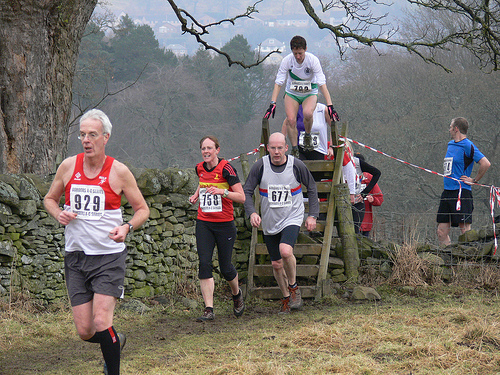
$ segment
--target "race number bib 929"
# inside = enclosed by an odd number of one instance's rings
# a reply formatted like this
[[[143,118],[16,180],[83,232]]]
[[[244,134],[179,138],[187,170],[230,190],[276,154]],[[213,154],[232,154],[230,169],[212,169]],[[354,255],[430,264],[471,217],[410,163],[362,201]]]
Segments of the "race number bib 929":
[[[448,157],[444,158],[443,168],[444,172],[444,176],[448,176],[451,175],[452,171],[453,159],[452,157]]]
[[[70,191],[70,200],[72,213],[73,212],[77,214],[77,218],[89,220],[99,220],[104,215],[105,203],[105,193],[102,187],[94,185],[78,185],[72,184]]]
[[[200,188],[199,195],[199,199],[201,210],[204,212],[222,212],[222,197],[219,195],[212,195],[211,193],[207,193],[207,188]]]
[[[292,198],[290,186],[286,185],[268,185],[268,196],[269,206],[272,208],[276,208],[290,206],[292,205]]]
[[[312,87],[311,81],[307,81],[293,80],[291,83],[290,88],[294,91],[302,93],[306,93],[311,91]]]

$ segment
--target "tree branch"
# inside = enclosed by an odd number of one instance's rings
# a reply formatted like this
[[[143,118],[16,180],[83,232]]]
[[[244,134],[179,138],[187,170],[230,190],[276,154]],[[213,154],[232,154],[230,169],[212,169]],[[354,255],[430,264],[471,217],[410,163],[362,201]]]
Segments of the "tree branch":
[[[235,64],[245,68],[250,68],[259,65],[270,56],[275,53],[281,53],[278,49],[267,54],[263,58],[258,54],[255,62],[251,64],[247,64],[242,61],[233,60],[229,54],[213,46],[203,38],[204,35],[209,34],[208,28],[228,22],[234,25],[236,20],[243,18],[253,18],[251,14],[258,13],[256,5],[264,0],[259,0],[251,6],[249,6],[245,12],[232,18],[224,19],[217,22],[204,25],[200,23],[189,13],[185,9],[178,8],[174,0],[168,0],[168,1],[181,24],[181,30],[186,33],[193,35],[196,39],[198,43],[204,46],[206,50],[214,50],[216,53],[225,57],[229,66]],[[191,26],[188,26],[188,22],[191,22]]]
[[[495,71],[499,69],[500,43],[500,8],[498,0],[461,0],[407,0],[409,4],[416,5],[420,8],[431,10],[435,18],[415,27],[416,34],[408,35],[404,41],[397,28],[392,28],[385,21],[387,14],[380,16],[374,16],[371,10],[372,3],[388,6],[392,5],[376,0],[319,0],[323,12],[336,8],[341,9],[346,13],[346,19],[340,23],[333,25],[322,21],[309,0],[296,0],[302,4],[307,14],[320,29],[326,29],[330,31],[336,42],[341,58],[347,50],[346,44],[356,42],[349,46],[355,48],[357,44],[376,48],[376,45],[384,45],[402,48],[418,56],[424,61],[438,66],[449,72],[451,71],[435,58],[435,50],[445,50],[454,45],[458,45],[470,51],[481,63],[482,67],[490,67]],[[210,27],[221,25],[228,22],[234,25],[236,21],[242,18],[252,18],[253,13],[258,13],[257,6],[264,0],[258,0],[243,13],[234,17],[203,25],[195,17],[185,10],[178,7],[175,0],[167,0],[181,23],[182,31],[195,37],[198,43],[208,50],[212,50],[225,57],[229,65],[237,64],[244,68],[249,68],[260,64],[271,55],[280,51],[275,50],[262,57],[258,55],[255,62],[251,64],[235,60],[228,54],[213,46],[205,39]],[[374,27],[379,29],[377,36],[368,36],[368,33],[373,31]],[[443,15],[442,20],[437,16]],[[421,11],[416,8],[415,13]]]

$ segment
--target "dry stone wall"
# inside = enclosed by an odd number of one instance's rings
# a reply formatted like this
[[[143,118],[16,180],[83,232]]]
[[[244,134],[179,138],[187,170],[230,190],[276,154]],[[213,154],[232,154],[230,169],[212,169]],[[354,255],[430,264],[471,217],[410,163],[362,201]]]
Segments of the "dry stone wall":
[[[165,170],[140,170],[131,168],[151,211],[150,218],[143,227],[139,228],[129,235],[126,242],[128,250],[125,293],[129,297],[147,297],[175,292],[178,287],[187,281],[197,280],[197,260],[195,232],[196,207],[189,204],[188,197],[195,191],[198,179],[193,170],[181,170],[173,168]],[[50,186],[50,179],[34,175],[0,175],[0,295],[16,291],[28,292],[33,297],[50,301],[67,296],[64,281],[64,228],[46,212],[43,206],[43,198]],[[243,206],[235,205],[235,210],[238,238],[235,245],[234,259],[241,277],[246,274],[251,233],[245,225]],[[125,221],[133,215],[133,210],[124,197],[121,203]],[[218,279],[216,259],[214,278]]]
[[[188,198],[196,189],[198,180],[193,168],[186,170],[171,168],[165,170],[145,169],[135,169],[130,167],[151,211],[149,220],[127,237],[128,256],[125,283],[125,295],[129,297],[142,298],[179,292],[188,282],[197,282],[197,260],[195,232],[196,207],[189,203]],[[64,281],[64,228],[45,211],[42,201],[50,186],[51,179],[35,175],[0,175],[0,296],[19,291],[28,293],[35,298],[51,301],[67,296]],[[459,243],[443,248],[426,244],[415,244],[418,254],[436,268],[436,273],[450,281],[453,267],[464,261],[489,262],[498,265],[500,251],[494,255],[494,229],[488,226],[478,231],[473,230],[460,237]],[[398,251],[399,245],[385,241],[375,242],[361,236],[358,239],[358,248],[362,267],[370,266],[386,277],[391,275],[394,256]],[[235,220],[238,232],[233,258],[241,280],[247,276],[251,232],[249,224],[245,219],[243,206],[235,203]],[[332,282],[341,283],[348,280],[345,273],[342,244],[339,238],[334,238],[331,245],[328,274]],[[319,264],[319,256],[298,257],[297,262],[303,264]],[[133,215],[133,210],[124,197],[122,205],[125,222]],[[321,241],[321,237],[313,239],[301,234],[299,242]],[[269,255],[262,255],[257,259],[260,264],[270,262]],[[217,259],[214,253],[215,279],[219,280]],[[262,282],[275,284],[275,280],[263,278]],[[496,236],[500,236],[500,225],[497,223]]]

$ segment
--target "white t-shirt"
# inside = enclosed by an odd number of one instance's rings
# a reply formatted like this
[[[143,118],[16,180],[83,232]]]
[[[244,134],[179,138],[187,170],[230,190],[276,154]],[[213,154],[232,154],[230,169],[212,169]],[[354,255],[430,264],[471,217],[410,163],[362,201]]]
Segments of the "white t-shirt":
[[[323,72],[319,59],[311,53],[306,52],[304,61],[299,65],[293,54],[287,55],[282,61],[278,70],[275,82],[278,85],[282,86],[286,82],[285,92],[297,96],[306,96],[318,93],[318,87],[326,84],[326,78]],[[310,84],[310,88],[307,87],[308,83]]]

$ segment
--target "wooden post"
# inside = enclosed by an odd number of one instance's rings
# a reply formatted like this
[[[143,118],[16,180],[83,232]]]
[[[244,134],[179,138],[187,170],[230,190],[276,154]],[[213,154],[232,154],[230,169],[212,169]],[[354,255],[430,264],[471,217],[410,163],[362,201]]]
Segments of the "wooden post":
[[[242,169],[243,177],[243,181],[246,181],[247,178],[249,173],[250,169],[248,158],[248,154],[244,153],[240,155],[240,161]]]
[[[260,148],[260,157],[264,157],[267,153],[267,146],[266,148],[269,138],[270,134],[268,133],[270,132],[269,127],[269,120],[263,117],[262,122],[261,143],[261,144],[265,145],[264,146]]]
[[[333,233],[334,220],[336,208],[336,198],[334,194],[334,186],[340,182],[342,174],[342,164],[344,152],[344,148],[335,148],[335,164],[329,197],[328,201],[327,218],[325,225],[322,250],[320,260],[320,267],[318,273],[316,294],[315,299],[317,300],[323,296],[323,286],[327,277],[330,252],[331,240]],[[331,137],[333,145],[339,145],[338,132],[336,122],[332,121],[331,124]],[[344,137],[347,130],[347,123],[344,123],[343,128]]]
[[[258,228],[252,227],[252,234],[250,247],[249,260],[247,283],[247,296],[251,295],[251,292],[254,287],[254,267],[256,258],[255,254],[255,250],[258,238]],[[269,123],[268,119],[264,118],[262,120],[261,145],[262,143],[264,147],[260,147],[259,154],[261,158],[267,154],[267,150],[266,146],[268,142],[269,136]],[[256,212],[260,214],[260,197],[258,188],[256,188],[254,192],[254,203]],[[249,172],[249,168],[246,173],[245,180]],[[243,167],[243,158],[242,160],[242,169]],[[243,171],[243,172],[245,176],[245,171]],[[247,161],[248,166],[248,158]]]
[[[359,271],[358,269],[360,264],[357,242],[357,238],[354,227],[352,212],[352,206],[350,202],[350,196],[347,184],[339,184],[334,186],[336,206],[337,207],[339,231],[341,234],[343,253],[342,257],[344,261],[345,271],[346,276],[349,282],[355,283],[358,281]]]

